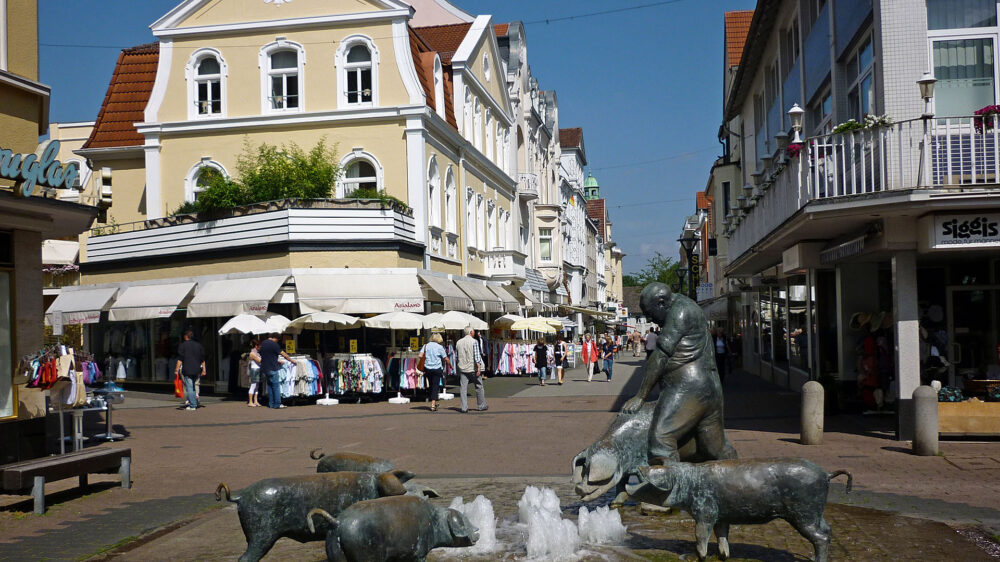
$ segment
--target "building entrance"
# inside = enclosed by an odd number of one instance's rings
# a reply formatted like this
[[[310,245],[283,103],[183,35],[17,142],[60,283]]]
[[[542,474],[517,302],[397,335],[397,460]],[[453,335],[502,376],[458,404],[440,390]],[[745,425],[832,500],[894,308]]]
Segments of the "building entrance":
[[[949,370],[949,384],[955,386],[957,380],[982,379],[990,378],[1000,373],[1000,351],[997,326],[1000,315],[1000,285],[988,286],[952,286],[947,288],[948,302],[947,320],[948,334],[947,356],[950,363]]]

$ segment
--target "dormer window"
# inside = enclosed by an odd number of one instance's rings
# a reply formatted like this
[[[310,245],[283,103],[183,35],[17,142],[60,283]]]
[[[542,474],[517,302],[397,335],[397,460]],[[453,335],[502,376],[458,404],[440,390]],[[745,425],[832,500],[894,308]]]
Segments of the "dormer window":
[[[443,73],[442,64],[439,56],[435,55],[434,66],[433,72],[434,76],[435,106],[436,113],[443,118],[445,118],[445,103],[443,85]]]

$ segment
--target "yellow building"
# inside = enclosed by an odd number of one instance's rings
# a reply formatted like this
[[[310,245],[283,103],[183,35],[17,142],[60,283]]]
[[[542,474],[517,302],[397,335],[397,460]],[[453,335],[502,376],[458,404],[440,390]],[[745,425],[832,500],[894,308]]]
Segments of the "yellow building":
[[[91,160],[95,173],[85,195],[105,202],[102,223],[81,240],[81,289],[64,292],[48,312],[66,321],[92,324],[90,343],[107,356],[134,356],[136,373],[127,380],[162,382],[181,325],[193,326],[206,342],[230,315],[272,310],[289,316],[318,309],[361,315],[400,310],[430,311],[442,308],[497,315],[518,309],[517,290],[525,278],[524,254],[514,247],[517,188],[511,139],[512,112],[492,18],[441,11],[441,0],[405,3],[393,0],[266,2],[262,0],[188,0],[151,25],[158,42],[122,51],[91,137],[77,153]],[[231,177],[245,146],[295,144],[307,150],[322,140],[335,149],[342,174],[330,199],[319,201],[285,200],[254,205],[212,218],[176,214],[177,208],[198,198],[203,170],[212,169]],[[216,385],[227,385],[226,356],[236,343],[224,339],[207,351],[218,364]],[[407,208],[351,197],[357,188],[372,188],[405,202]],[[127,333],[142,344],[115,352],[112,337]]]
[[[61,166],[55,158],[56,144],[39,145],[38,138],[48,130],[49,88],[38,82],[37,7],[35,0],[6,0],[0,3],[0,101],[0,190],[0,463],[44,455],[45,415],[44,397],[41,389],[27,388],[16,372],[21,358],[40,352],[43,344],[43,312],[41,247],[44,239],[77,235],[90,225],[96,210],[42,196],[63,186],[68,168]]]

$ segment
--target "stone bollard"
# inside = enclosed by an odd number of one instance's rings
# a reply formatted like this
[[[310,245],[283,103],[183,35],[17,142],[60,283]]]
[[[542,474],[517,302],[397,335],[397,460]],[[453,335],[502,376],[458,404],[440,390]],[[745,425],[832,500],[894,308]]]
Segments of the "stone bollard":
[[[914,428],[913,453],[920,456],[933,456],[938,454],[939,425],[938,416],[938,394],[932,387],[924,385],[915,389],[912,396],[914,408]]]
[[[824,410],[825,392],[822,384],[817,381],[808,381],[802,388],[801,433],[801,443],[805,445],[821,445],[824,429]]]

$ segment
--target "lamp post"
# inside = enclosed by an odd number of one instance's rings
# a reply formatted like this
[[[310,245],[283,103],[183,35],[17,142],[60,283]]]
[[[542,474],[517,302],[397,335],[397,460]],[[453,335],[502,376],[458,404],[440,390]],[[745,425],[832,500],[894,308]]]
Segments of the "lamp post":
[[[929,124],[930,120],[934,115],[932,108],[932,102],[934,95],[934,89],[936,80],[930,72],[926,72],[917,82],[921,96],[925,104],[924,112],[921,116],[923,124],[923,136],[921,146],[921,167],[918,173],[918,185],[921,187],[927,187],[929,183],[927,176],[930,169],[929,132]]]
[[[678,281],[678,288],[676,292],[680,294],[684,293],[685,278],[686,278],[688,271],[688,267],[677,267]]]
[[[684,250],[688,265],[687,272],[688,284],[687,289],[688,297],[695,301],[695,292],[693,284],[693,277],[694,269],[692,261],[693,253],[694,248],[698,241],[698,238],[691,236],[679,238],[678,241]]]
[[[803,141],[801,137],[801,134],[805,110],[800,107],[796,102],[788,112],[794,135],[792,143],[801,144]]]

